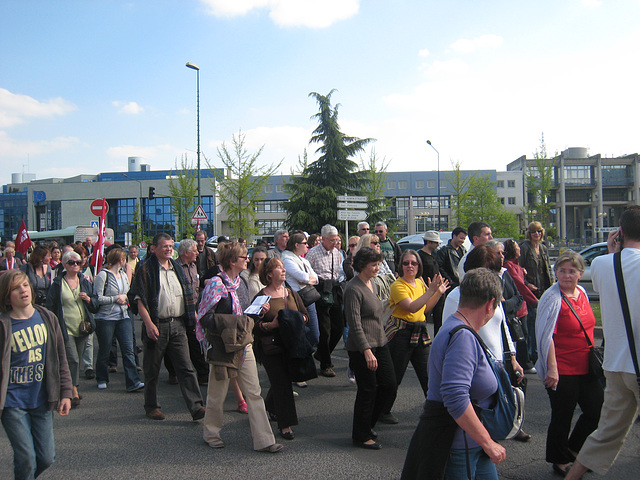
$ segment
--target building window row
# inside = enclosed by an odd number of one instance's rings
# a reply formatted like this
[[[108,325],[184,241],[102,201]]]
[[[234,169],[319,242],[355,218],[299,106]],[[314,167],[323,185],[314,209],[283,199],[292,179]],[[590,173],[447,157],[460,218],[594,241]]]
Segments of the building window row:
[[[261,213],[282,213],[286,211],[281,204],[286,200],[276,200],[274,201],[263,201],[255,202],[254,208],[256,212]]]

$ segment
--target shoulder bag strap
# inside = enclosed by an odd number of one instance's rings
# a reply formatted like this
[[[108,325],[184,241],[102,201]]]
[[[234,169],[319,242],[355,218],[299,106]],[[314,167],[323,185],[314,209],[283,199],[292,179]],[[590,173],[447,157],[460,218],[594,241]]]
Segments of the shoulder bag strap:
[[[620,301],[624,318],[628,341],[634,367],[639,387],[640,387],[640,372],[633,331],[631,323],[631,318],[627,298],[622,269],[621,256],[621,252],[616,252],[613,257],[614,265],[614,271],[616,279]]]
[[[593,347],[593,344],[589,338],[588,334],[585,329],[581,320],[578,314],[571,303],[569,301],[565,294],[561,292],[561,294],[562,298],[569,307],[578,321],[582,329],[589,347]]]

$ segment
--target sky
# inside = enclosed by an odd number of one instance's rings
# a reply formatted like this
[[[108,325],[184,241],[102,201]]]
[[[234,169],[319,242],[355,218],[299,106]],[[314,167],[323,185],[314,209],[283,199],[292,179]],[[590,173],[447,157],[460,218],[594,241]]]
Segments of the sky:
[[[188,61],[200,66],[200,128],[202,157],[218,168],[217,147],[242,134],[249,154],[261,150],[260,165],[282,162],[280,173],[291,174],[306,149],[312,161],[317,145],[309,144],[318,105],[309,93],[329,94],[339,109],[339,123],[345,135],[376,139],[362,156],[363,161],[374,151],[378,159],[388,162],[388,171],[436,170],[438,155],[425,141],[429,140],[439,153],[441,170],[449,170],[452,162],[460,162],[463,169],[505,169],[507,164],[523,155],[531,157],[538,148],[543,133],[549,154],[571,147],[587,147],[590,155],[616,156],[639,152],[640,0],[540,0],[533,2],[466,0],[101,0],[2,0],[0,10],[0,185],[9,184],[13,173],[34,172],[38,179],[127,170],[127,156],[141,156],[154,170],[171,169],[183,157],[196,162],[196,72],[184,66]]]

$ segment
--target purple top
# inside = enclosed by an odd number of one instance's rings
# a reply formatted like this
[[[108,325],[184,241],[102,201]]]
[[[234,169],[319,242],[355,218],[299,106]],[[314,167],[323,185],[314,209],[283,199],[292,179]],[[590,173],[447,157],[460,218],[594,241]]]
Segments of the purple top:
[[[451,416],[455,419],[459,418],[466,410],[471,400],[477,401],[479,405],[485,408],[490,407],[492,403],[491,397],[497,390],[498,385],[493,371],[486,358],[484,351],[473,334],[467,330],[458,330],[449,343],[449,332],[458,325],[464,325],[462,321],[452,315],[443,325],[434,340],[430,352],[428,369],[429,377],[427,400],[443,402]],[[452,449],[465,449],[463,430],[459,427],[453,442]],[[471,449],[479,445],[467,435],[468,444]]]

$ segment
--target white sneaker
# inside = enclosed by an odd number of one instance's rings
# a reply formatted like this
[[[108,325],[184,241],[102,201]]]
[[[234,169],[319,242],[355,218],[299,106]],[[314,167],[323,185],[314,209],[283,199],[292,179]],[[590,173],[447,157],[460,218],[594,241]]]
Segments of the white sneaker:
[[[103,389],[107,389],[107,383],[105,382],[100,382],[97,384],[97,388],[103,390]]]
[[[295,383],[298,387],[302,388],[306,388],[308,386],[307,382],[297,382]]]
[[[533,367],[524,371],[526,372],[524,373],[529,374],[537,374],[537,371],[535,367]]]
[[[347,368],[347,373],[348,381],[352,384],[356,384],[356,380],[354,372],[348,367]]]

